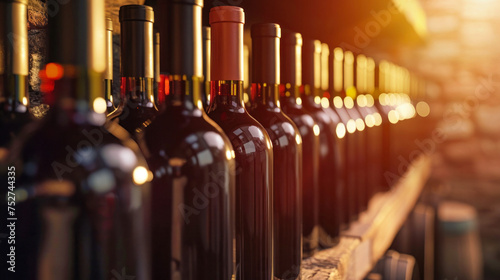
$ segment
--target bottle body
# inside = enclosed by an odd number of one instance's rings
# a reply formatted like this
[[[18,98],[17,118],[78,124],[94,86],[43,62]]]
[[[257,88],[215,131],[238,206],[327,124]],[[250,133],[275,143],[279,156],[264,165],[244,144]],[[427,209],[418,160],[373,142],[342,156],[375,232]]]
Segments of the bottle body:
[[[358,219],[360,213],[364,211],[364,207],[366,199],[366,171],[365,148],[365,143],[366,141],[364,132],[365,128],[364,122],[361,115],[353,103],[351,98],[347,96],[348,101],[344,103],[346,111],[351,121],[347,126],[347,130],[354,135],[352,145],[349,145],[350,160],[348,165],[351,171],[350,178],[352,178],[351,183],[351,194],[350,194],[352,205],[350,203],[351,221]]]
[[[273,146],[273,157],[274,221],[274,273],[275,279],[300,279],[300,271],[302,255],[302,140],[298,131],[294,124],[281,110],[276,104],[278,94],[276,85],[252,84],[252,95],[256,98],[252,100],[252,104],[248,111],[267,131]]]
[[[66,119],[66,113],[56,107],[43,121],[30,129],[12,150],[19,152],[12,156],[11,167],[15,168],[16,186],[14,192],[17,198],[15,208],[16,238],[24,241],[16,246],[16,261],[24,269],[17,269],[15,274],[9,274],[9,279],[108,279],[121,275],[135,276],[139,279],[149,279],[148,240],[148,228],[147,217],[149,209],[148,186],[134,183],[133,172],[137,170],[147,172],[147,167],[136,155],[132,148],[126,146],[101,126],[89,124],[77,124]],[[144,183],[143,178],[134,178]]]
[[[273,279],[273,250],[272,246],[273,228],[273,175],[272,170],[273,162],[272,145],[266,131],[255,119],[251,117],[245,109],[241,100],[243,81],[211,81],[211,87],[212,97],[211,106],[208,114],[223,130],[230,140],[235,153],[236,171],[236,197],[235,201],[236,207],[236,264],[237,268],[236,279]]]
[[[317,247],[318,241],[318,206],[317,208],[319,198],[318,194],[319,158],[319,133],[318,127],[312,116],[302,106],[297,104],[294,97],[290,96],[281,95],[280,102],[282,110],[295,124],[301,136],[303,145],[302,170],[302,210],[303,224],[302,228],[303,250],[303,258],[310,256],[315,251],[311,249]]]
[[[318,200],[319,214],[318,221],[319,225],[318,230],[318,242],[325,247],[330,247],[338,243],[341,221],[339,212],[340,208],[338,204],[340,200],[340,187],[338,178],[338,166],[341,165],[340,156],[341,156],[339,142],[336,136],[336,126],[329,114],[325,112],[323,108],[314,101],[314,96],[305,92],[309,90],[303,87],[302,98],[304,107],[311,115],[318,126],[319,130],[319,161]]]
[[[340,195],[342,202],[340,206],[342,210],[341,213],[341,230],[348,228],[350,223],[356,219],[355,211],[356,187],[355,189],[356,177],[356,151],[357,135],[355,128],[352,130],[347,129],[354,124],[345,107],[338,103],[339,99],[341,101],[340,97],[335,97],[332,104],[336,105],[334,110],[342,122],[337,125],[336,133],[342,149],[340,152],[342,156],[341,167],[342,172],[341,174],[345,187],[344,192]]]
[[[323,248],[328,248],[338,244],[340,231],[346,229],[347,224],[344,221],[343,215],[347,205],[344,198],[346,194],[346,181],[345,174],[346,148],[347,144],[345,134],[345,125],[338,113],[329,106],[321,106],[321,108],[330,118],[335,130],[329,130],[333,136],[334,144],[333,156],[334,158],[334,182],[333,187],[326,186],[320,193],[320,243]],[[329,173],[332,173],[331,168]]]
[[[187,108],[181,104],[173,106],[167,100],[167,107],[145,131],[144,142],[147,146],[148,162],[155,177],[152,183],[152,251],[153,279],[231,279],[233,272],[234,252],[233,248],[234,238],[234,203],[235,199],[234,178],[234,162],[231,144],[220,128],[216,125],[198,108]]]
[[[381,181],[381,177],[383,174],[381,161],[383,156],[381,146],[382,148],[382,129],[381,125],[382,119],[375,106],[371,105],[369,106],[359,106],[360,111],[364,117],[366,125],[366,143],[365,148],[366,166],[367,168],[366,173],[367,179],[366,190],[367,204],[370,200],[380,189]],[[361,96],[357,98],[364,97]]]

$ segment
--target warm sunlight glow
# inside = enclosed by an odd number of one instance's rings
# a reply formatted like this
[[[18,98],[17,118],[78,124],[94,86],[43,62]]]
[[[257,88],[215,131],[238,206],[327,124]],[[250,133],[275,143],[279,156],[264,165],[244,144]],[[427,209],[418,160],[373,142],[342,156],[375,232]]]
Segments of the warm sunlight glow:
[[[369,94],[367,95],[365,95],[367,103],[367,107],[373,107],[375,102],[373,96]]]
[[[346,96],[351,98],[354,99],[356,98],[357,94],[356,88],[353,86],[351,86],[347,88],[346,92]]]
[[[379,103],[384,106],[387,106],[388,104],[388,97],[386,93],[382,93],[381,95],[380,93],[379,99]]]
[[[371,114],[365,117],[366,126],[370,127],[371,129],[371,127],[375,126],[375,117]]]
[[[423,117],[427,117],[430,113],[430,107],[426,102],[422,101],[420,102],[418,102],[416,106],[416,111],[419,116]]]
[[[343,107],[343,101],[341,97],[339,96],[335,96],[333,100],[334,106],[339,109]]]
[[[315,136],[318,136],[320,133],[320,129],[318,125],[316,123],[313,127],[313,132]]]
[[[298,134],[297,133],[295,139],[297,144],[300,145],[302,143],[301,136]]]
[[[133,180],[135,184],[140,185],[141,185],[147,182],[149,177],[148,171],[145,167],[141,166],[139,166],[135,168],[133,172]]]
[[[391,110],[388,114],[389,121],[393,124],[395,124],[399,121],[399,117],[397,111],[393,110]]]
[[[105,99],[101,97],[97,97],[93,102],[93,108],[96,113],[105,113],[107,109],[107,105]]]
[[[382,116],[377,112],[378,113],[374,113],[373,115],[375,119],[375,126],[380,126],[382,123]]]
[[[344,104],[347,109],[350,109],[354,107],[354,103],[353,99],[349,96],[348,96],[344,98]]]
[[[365,95],[359,95],[356,100],[358,106],[362,107],[366,107],[368,105],[367,98]]]
[[[360,118],[359,118],[355,121],[356,125],[356,129],[360,131],[363,131],[365,129],[365,125],[364,121]]]
[[[356,122],[352,119],[350,119],[347,123],[347,131],[350,133],[352,133],[356,131]]]
[[[339,123],[338,125],[337,123],[336,131],[337,137],[340,139],[344,138],[346,134],[346,128],[344,124],[343,123]]]
[[[64,73],[64,69],[63,68],[60,64],[52,63],[48,63],[46,66],[45,71],[46,69],[45,73],[46,77],[50,79],[57,80],[61,79]]]
[[[298,105],[302,105],[302,101],[300,97],[298,97],[296,98],[296,102]]]
[[[315,96],[317,97],[314,97],[314,102],[319,105],[320,103],[321,105],[321,98],[319,96]]]
[[[324,97],[321,99],[321,106],[324,108],[328,108],[330,103],[329,102],[328,98]]]

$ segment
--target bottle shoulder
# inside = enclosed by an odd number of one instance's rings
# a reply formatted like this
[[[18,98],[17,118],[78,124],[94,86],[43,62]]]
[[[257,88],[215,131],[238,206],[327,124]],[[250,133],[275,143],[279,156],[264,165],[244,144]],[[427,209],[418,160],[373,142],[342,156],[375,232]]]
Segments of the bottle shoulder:
[[[120,188],[133,187],[133,173],[137,167],[142,166],[147,174],[147,165],[136,149],[121,141],[102,126],[68,124],[70,125],[59,125],[46,119],[26,129],[13,146],[9,160],[18,170],[22,170],[19,179],[19,186],[35,197],[55,197],[66,198],[77,197],[85,193],[93,193],[98,196],[113,192]]]
[[[297,128],[293,121],[280,110],[261,110],[257,111],[251,112],[251,114],[266,130],[271,140],[275,143],[277,139],[284,137],[288,138],[290,140],[294,140],[299,133]]]
[[[222,129],[229,139],[236,153],[241,153],[250,154],[253,152],[268,151],[272,150],[272,146],[269,135],[264,127],[253,117],[246,111],[237,113],[229,111],[218,111],[217,110],[210,112],[208,116],[216,122]]]
[[[227,137],[219,126],[218,126],[204,114],[197,116],[186,116],[164,112],[149,126],[146,128],[143,139],[143,143],[148,158],[155,156],[161,153],[166,158],[177,157],[186,158],[192,156],[196,156],[197,153],[202,153],[206,155],[211,155],[214,159],[218,157],[227,158],[231,151],[231,145]]]

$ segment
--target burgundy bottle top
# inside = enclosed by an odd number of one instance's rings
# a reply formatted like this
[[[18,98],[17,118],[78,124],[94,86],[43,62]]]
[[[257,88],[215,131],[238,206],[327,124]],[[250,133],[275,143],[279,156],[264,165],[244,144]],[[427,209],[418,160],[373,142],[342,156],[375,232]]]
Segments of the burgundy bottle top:
[[[254,83],[259,83],[280,84],[280,66],[279,49],[281,33],[280,25],[272,23],[264,23],[262,24],[254,24],[251,29],[252,45],[252,79]]]
[[[226,80],[237,80],[244,81],[243,60],[243,36],[244,14],[243,8],[231,6],[219,6],[210,9],[209,19],[211,27],[211,80],[215,81]]]
[[[280,69],[280,73],[281,83],[295,85],[302,85],[302,50],[303,40],[301,34],[284,29],[282,29],[281,47],[280,62],[281,66]]]

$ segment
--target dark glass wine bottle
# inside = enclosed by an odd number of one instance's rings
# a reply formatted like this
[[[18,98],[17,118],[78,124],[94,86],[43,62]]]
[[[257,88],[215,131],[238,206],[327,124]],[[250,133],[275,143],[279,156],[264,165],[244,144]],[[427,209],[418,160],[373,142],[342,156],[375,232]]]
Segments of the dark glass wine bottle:
[[[357,219],[360,213],[366,210],[367,201],[366,194],[366,168],[366,135],[364,118],[360,112],[355,101],[357,95],[357,91],[355,85],[355,58],[352,52],[346,51],[344,54],[344,84],[345,96],[343,101],[349,115],[353,121],[347,125],[348,132],[352,131],[357,134],[356,138],[356,143],[353,147],[355,151],[351,154],[354,156],[355,160],[353,168],[354,174],[355,189],[354,212],[354,217]]]
[[[382,168],[383,174],[382,178],[381,191],[386,191],[390,189],[394,183],[396,175],[393,171],[392,166],[393,168],[394,155],[391,147],[394,140],[391,136],[393,133],[393,125],[396,121],[391,111],[394,109],[390,106],[388,94],[391,91],[390,86],[390,64],[386,61],[382,60],[375,69],[375,81],[376,81],[374,98],[375,100],[375,106],[378,110],[382,118],[382,152],[385,156],[382,159]]]
[[[7,206],[11,207],[8,215],[10,223],[15,225],[16,238],[15,251],[15,274],[7,270],[8,263],[2,258],[2,279],[82,279],[103,280],[127,276],[139,279],[151,279],[149,273],[148,213],[149,207],[148,188],[143,185],[150,177],[147,167],[135,153],[104,128],[106,107],[102,84],[105,67],[105,50],[102,46],[102,40],[105,36],[104,1],[74,0],[60,6],[58,13],[49,18],[49,63],[45,67],[47,96],[54,96],[55,104],[44,119],[23,132],[13,147],[9,163],[9,187],[2,188],[2,220],[6,222]],[[7,242],[1,242],[1,251],[6,252]]]
[[[375,104],[375,100],[373,96],[375,92],[375,61],[371,58],[367,57],[365,61],[362,57],[358,65],[358,72],[363,71],[365,84],[361,89],[363,95],[359,96],[357,102],[359,107],[365,111],[365,121],[367,128],[367,140],[366,151],[368,170],[367,169],[368,189],[368,196],[371,198],[375,194],[380,191],[383,178],[382,159],[384,155],[382,151],[383,143],[382,144],[383,138],[382,117]]]
[[[341,219],[342,223],[344,229],[348,227],[350,222],[354,221],[356,218],[354,207],[355,207],[356,191],[356,147],[358,134],[356,132],[355,120],[352,119],[344,105],[343,98],[345,95],[344,86],[344,67],[343,63],[344,59],[344,51],[340,48],[336,47],[333,52],[333,62],[332,69],[333,75],[330,75],[332,79],[332,106],[342,121],[343,126],[338,124],[336,132],[339,138],[344,135],[344,146],[343,175],[345,186],[345,190],[343,194],[343,199]]]
[[[220,6],[212,8],[209,15],[211,27],[211,98],[209,116],[220,125],[230,140],[235,153],[236,167],[236,260],[237,271],[236,279],[242,280],[269,279],[273,278],[273,178],[272,168],[273,164],[272,143],[264,128],[246,111],[243,101],[243,36],[244,12],[242,8],[231,6]]]
[[[112,19],[106,17],[106,44],[105,42],[106,50],[106,69],[104,73],[104,88],[105,98],[107,105],[107,112],[108,114],[112,112],[116,109],[115,102],[113,98],[113,24]]]
[[[324,221],[323,225],[327,224],[329,228],[328,232],[337,232],[337,235],[328,235],[326,229],[321,227],[322,242],[325,247],[329,247],[337,242],[340,222],[337,218],[341,214],[337,212],[330,212],[322,213],[321,208],[337,209],[338,205],[327,205],[337,203],[337,197],[336,193],[337,183],[336,164],[338,164],[339,149],[336,134],[336,125],[330,115],[324,111],[321,105],[321,42],[317,40],[305,40],[303,51],[303,66],[302,70],[304,83],[302,94],[302,99],[304,106],[310,113],[319,127],[319,160],[318,203],[316,207],[319,207],[319,222]]]
[[[232,280],[234,268],[234,252],[233,248],[235,223],[234,154],[231,144],[220,127],[205,115],[201,102],[203,90],[202,61],[202,29],[201,22],[203,1],[179,0],[157,2],[157,11],[163,14],[164,23],[158,26],[161,36],[170,44],[161,44],[161,56],[167,63],[161,63],[161,79],[168,82],[166,96],[165,109],[145,130],[144,137],[141,143],[151,169],[155,176],[152,182],[152,255],[153,279],[184,279],[188,280],[207,279]]]
[[[27,14],[27,1],[1,1],[0,6],[0,108],[0,161],[6,158],[9,152],[8,146],[25,125],[33,120],[29,111],[28,80],[28,47]]]
[[[362,179],[360,187],[361,191],[359,197],[359,209],[360,213],[366,210],[367,208],[373,192],[371,189],[373,183],[372,170],[373,165],[370,162],[370,150],[374,140],[377,136],[374,127],[373,117],[371,114],[372,110],[366,106],[368,101],[365,95],[367,84],[367,59],[365,55],[361,54],[354,57],[352,70],[353,72],[353,84],[354,88],[352,96],[354,103],[354,108],[358,113],[360,117],[360,121],[357,120],[357,127],[362,139],[359,156],[358,168],[362,169],[365,177]],[[359,130],[361,126],[361,120],[363,123],[363,129]]]
[[[302,140],[297,128],[291,120],[281,111],[278,88],[280,81],[280,66],[279,62],[281,29],[278,24],[269,23],[253,24],[251,29],[252,47],[252,83],[249,113],[265,128],[273,144],[273,156],[274,162],[273,171],[274,203],[274,279],[300,279],[300,272],[302,256]]]
[[[303,257],[311,256],[313,252],[312,248],[316,248],[318,243],[317,229],[318,223],[318,207],[319,155],[319,127],[307,110],[303,107],[303,103],[300,94],[299,88],[302,84],[302,48],[303,42],[301,34],[282,29],[282,35],[280,57],[280,72],[281,76],[280,97],[280,104],[283,111],[295,124],[301,136],[303,146],[302,171],[302,210],[303,224],[302,228],[303,242]]]
[[[122,105],[108,116],[110,121],[117,122],[124,128],[134,137],[151,123],[158,111],[154,102],[154,62],[153,31],[154,13],[152,7],[141,5],[126,5],[120,7],[121,41],[121,93]]]
[[[333,133],[334,147],[333,156],[335,161],[331,167],[335,176],[333,185],[327,186],[320,190],[320,198],[319,202],[320,210],[319,223],[320,225],[319,238],[320,245],[324,248],[328,248],[338,244],[339,240],[340,230],[345,228],[341,213],[346,210],[344,201],[345,183],[345,159],[346,155],[345,150],[346,145],[345,132],[345,125],[337,112],[330,107],[330,52],[328,44],[322,42],[321,46],[320,63],[320,92],[319,90],[320,103],[322,110],[330,117],[331,121],[335,128]]]

